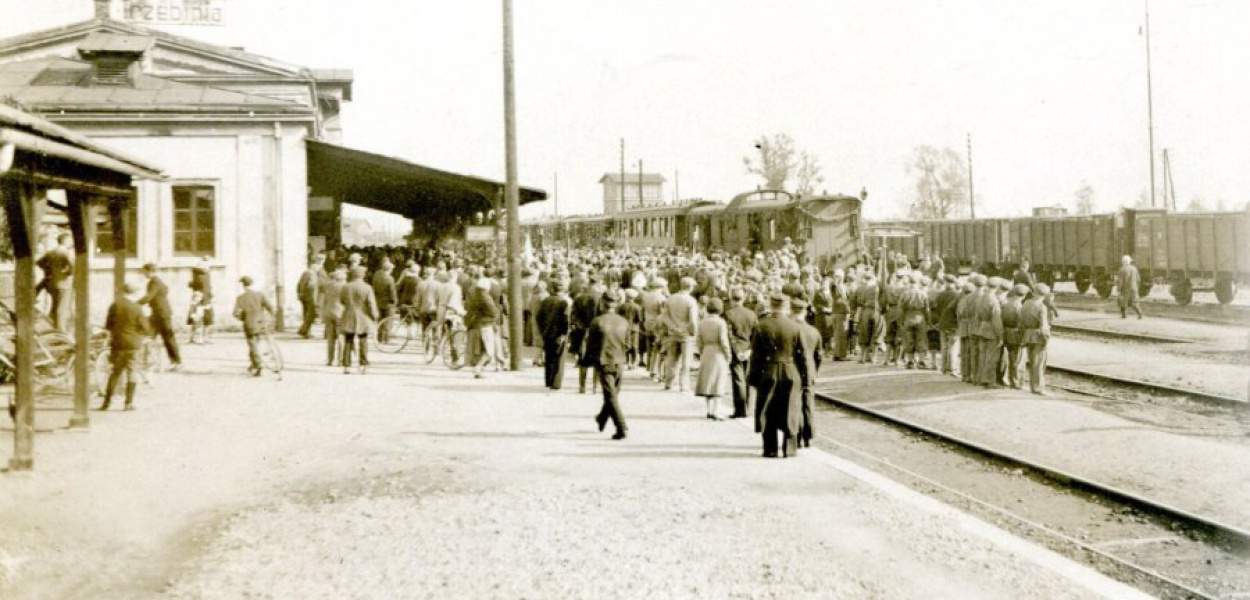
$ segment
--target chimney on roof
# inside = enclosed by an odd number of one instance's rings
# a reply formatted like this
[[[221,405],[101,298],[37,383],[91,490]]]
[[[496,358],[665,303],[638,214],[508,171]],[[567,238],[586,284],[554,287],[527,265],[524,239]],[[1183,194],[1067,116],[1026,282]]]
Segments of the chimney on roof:
[[[79,46],[78,51],[81,57],[92,64],[91,86],[130,86],[142,71],[142,60],[146,51],[152,47],[154,39],[148,36],[128,35],[118,35],[100,32],[90,34]]]
[[[94,0],[94,17],[97,19],[106,19],[110,18],[112,0]]]

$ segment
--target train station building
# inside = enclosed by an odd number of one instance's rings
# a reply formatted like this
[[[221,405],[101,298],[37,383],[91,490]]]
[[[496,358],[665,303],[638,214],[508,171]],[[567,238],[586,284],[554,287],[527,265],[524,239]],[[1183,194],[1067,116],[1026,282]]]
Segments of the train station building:
[[[207,256],[220,296],[230,297],[239,276],[248,275],[290,311],[295,305],[294,290],[310,253],[337,244],[342,205],[346,202],[418,219],[433,210],[469,215],[501,206],[503,183],[456,174],[342,146],[342,105],[352,100],[354,75],[351,70],[312,68],[266,57],[239,48],[212,44],[117,19],[110,2],[98,0],[94,19],[0,40],[0,100],[162,168],[166,180],[137,182],[137,203],[126,216],[127,248],[112,248],[109,220],[102,214],[95,219],[93,268],[104,276],[93,278],[93,293],[110,294],[112,253],[123,251],[132,274],[147,262],[156,263],[173,293],[174,309],[181,312],[192,267]],[[541,190],[522,190],[522,202],[544,199]],[[49,194],[50,214],[60,207],[55,191]]]

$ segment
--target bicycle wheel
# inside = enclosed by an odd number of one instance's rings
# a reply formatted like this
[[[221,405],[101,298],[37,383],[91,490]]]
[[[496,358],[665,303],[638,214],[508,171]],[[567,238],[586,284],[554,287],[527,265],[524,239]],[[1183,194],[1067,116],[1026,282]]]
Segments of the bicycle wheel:
[[[377,324],[377,346],[380,351],[387,353],[397,353],[402,351],[409,341],[409,328],[400,315],[390,315]]]
[[[441,351],[443,344],[443,336],[436,330],[424,336],[422,345],[425,363],[430,364],[441,355]]]
[[[443,363],[451,369],[459,369],[464,366],[466,356],[467,344],[467,332],[462,330],[451,333],[444,341],[442,345],[442,353]]]
[[[262,339],[259,350],[260,352],[261,363],[264,368],[277,374],[280,380],[283,367],[283,359],[278,345],[271,334],[265,334]]]

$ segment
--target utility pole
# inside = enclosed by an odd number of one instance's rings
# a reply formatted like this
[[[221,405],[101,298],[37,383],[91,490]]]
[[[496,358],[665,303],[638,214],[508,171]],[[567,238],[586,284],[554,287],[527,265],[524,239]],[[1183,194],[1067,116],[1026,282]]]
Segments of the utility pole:
[[[967,149],[968,171],[968,191],[970,210],[970,218],[976,219],[975,208],[975,201],[973,179],[972,146],[971,137],[969,132],[967,135]]]
[[[644,188],[643,171],[643,161],[641,158],[639,161],[639,173],[638,177],[639,189],[639,205],[640,207],[644,206],[644,199],[643,192]]]
[[[520,274],[521,268],[521,252],[519,236],[519,192],[517,180],[517,154],[514,79],[514,70],[512,0],[502,0],[503,14],[504,105],[505,117],[506,175],[505,191],[507,211],[508,283],[509,306],[513,307],[513,314],[508,320],[510,335],[509,339],[510,367],[511,371],[520,371],[524,322],[519,318],[522,301]]]
[[[553,173],[553,208],[555,216],[559,217],[558,192],[558,173]]]
[[[1145,0],[1145,30],[1146,52],[1147,80],[1148,120],[1149,153],[1150,165],[1150,205],[1153,209],[1156,205],[1155,164],[1153,117],[1152,80],[1151,64],[1150,41],[1149,6],[1149,0]]]
[[[624,139],[620,138],[620,206],[619,211],[622,212],[625,210],[625,192],[626,188],[625,163],[625,146]]]

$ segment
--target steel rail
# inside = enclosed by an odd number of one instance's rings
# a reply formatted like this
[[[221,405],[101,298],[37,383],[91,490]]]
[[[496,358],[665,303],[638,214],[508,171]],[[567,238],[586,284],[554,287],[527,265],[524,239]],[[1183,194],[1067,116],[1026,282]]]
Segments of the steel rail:
[[[1110,561],[1122,567],[1151,578],[1161,587],[1170,588],[1187,598],[1195,598],[1215,600],[1219,597],[1196,589],[1149,568],[1129,561],[1090,544],[992,503],[983,500],[933,479],[883,459],[826,435],[817,434],[817,438],[881,465],[904,474],[929,486],[958,497],[976,505],[1076,547],[1084,551]]]
[[[1148,512],[1185,523],[1193,528],[1223,536],[1235,540],[1243,545],[1250,545],[1250,530],[1209,518],[1109,485],[1100,483],[1064,470],[987,446],[939,429],[836,397],[826,392],[817,391],[814,395],[829,403],[887,422],[941,439],[979,454],[1036,472],[1052,480],[1109,497],[1120,503],[1144,508]]]
[[[1052,332],[1063,332],[1102,337],[1156,343],[1179,344],[1196,344],[1201,342],[1195,340],[1128,332],[1121,332],[1107,329],[1078,326],[1053,322],[1049,325]]]
[[[1068,367],[1064,367],[1047,364],[1047,370],[1106,383],[1146,390],[1160,390],[1173,394],[1182,395],[1209,404],[1227,408],[1250,408],[1250,402],[1236,398],[1224,396],[1218,394],[1131,379],[1096,373]]]

